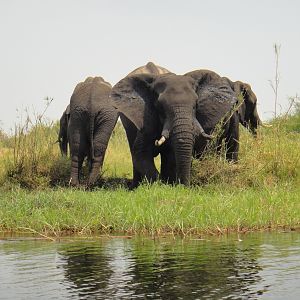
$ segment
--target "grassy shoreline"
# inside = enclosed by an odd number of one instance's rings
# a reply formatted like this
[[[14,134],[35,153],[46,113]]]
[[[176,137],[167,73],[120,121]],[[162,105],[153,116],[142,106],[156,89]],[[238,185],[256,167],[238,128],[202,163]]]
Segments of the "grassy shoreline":
[[[67,234],[76,234],[89,235],[97,233],[104,234],[139,234],[156,235],[172,233],[181,235],[206,234],[224,234],[230,232],[245,232],[257,230],[275,230],[280,228],[293,229],[300,228],[300,187],[296,185],[280,186],[271,189],[265,188],[258,188],[241,189],[217,186],[187,188],[182,186],[171,187],[157,183],[150,186],[145,184],[132,192],[120,188],[113,191],[102,189],[90,192],[79,190],[62,188],[39,191],[29,191],[22,189],[17,189],[2,192],[0,203],[0,231],[25,231],[42,234],[48,236],[59,236]]]
[[[0,231],[29,232],[49,236],[59,236],[67,234],[77,234],[88,235],[96,233],[113,234],[148,234],[152,235],[169,234],[187,235],[192,234],[224,234],[228,232],[244,232],[256,230],[275,230],[280,228],[295,229],[300,227],[300,105],[294,114],[273,120],[273,128],[259,128],[258,137],[254,139],[249,132],[241,127],[239,159],[238,164],[230,164],[225,159],[225,152],[218,156],[214,151],[208,152],[203,160],[193,162],[192,173],[192,187],[172,186],[156,183],[152,185],[145,184],[131,192],[126,189],[126,183],[132,176],[132,164],[126,136],[121,124],[117,124],[107,149],[102,176],[105,182],[99,182],[99,187],[93,191],[68,188],[70,161],[61,157],[58,146],[55,142],[57,138],[58,124],[44,122],[40,120],[17,127],[14,136],[9,137],[2,134],[0,141]],[[156,163],[159,169],[159,158]]]

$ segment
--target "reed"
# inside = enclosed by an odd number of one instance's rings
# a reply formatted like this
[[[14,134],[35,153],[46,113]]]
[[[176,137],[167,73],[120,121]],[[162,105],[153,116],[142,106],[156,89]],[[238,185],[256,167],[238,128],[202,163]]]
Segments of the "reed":
[[[192,184],[201,186],[212,184],[224,184],[241,188],[254,187],[263,187],[292,182],[299,182],[300,174],[300,140],[299,127],[300,121],[299,98],[294,96],[290,112],[272,120],[273,128],[259,128],[258,138],[253,138],[247,130],[241,127],[239,162],[235,164],[231,164],[226,161],[224,151],[218,156],[212,146],[202,160],[194,160],[192,170]],[[9,137],[2,135],[0,142],[0,179],[3,184],[12,184],[31,189],[41,189],[56,186],[64,186],[68,185],[70,169],[70,158],[61,157],[57,143],[58,123],[49,122],[40,118],[34,123],[27,115],[25,123],[16,126],[15,134]],[[99,186],[125,184],[132,175],[132,165],[130,153],[125,133],[122,125],[118,122],[109,143],[102,171],[102,178],[99,182]],[[159,157],[156,161],[159,169]]]

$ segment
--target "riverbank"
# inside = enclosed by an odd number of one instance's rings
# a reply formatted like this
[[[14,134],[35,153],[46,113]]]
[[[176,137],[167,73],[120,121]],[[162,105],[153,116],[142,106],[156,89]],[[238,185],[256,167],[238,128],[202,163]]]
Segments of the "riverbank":
[[[38,191],[30,191],[18,188],[7,191],[1,191],[0,208],[0,231],[19,231],[37,233],[49,236],[58,236],[66,234],[79,234],[88,235],[97,233],[106,234],[145,234],[156,235],[169,233],[182,235],[197,234],[222,234],[230,232],[244,232],[256,230],[275,230],[281,228],[292,230],[300,228],[300,185],[277,186],[271,189],[265,188],[254,188],[242,189],[217,186],[187,188],[182,186],[171,187],[157,183],[152,185],[144,185],[132,192],[121,188],[114,190],[100,189],[96,191],[89,192],[81,190],[61,188]]]
[[[109,143],[100,180],[96,189],[92,191],[87,191],[69,188],[70,160],[60,155],[57,139],[58,123],[47,124],[38,122],[33,126],[29,126],[32,122],[18,127],[14,136],[3,136],[0,142],[0,195],[0,230],[5,231],[38,233],[49,236],[59,236],[65,234],[151,234],[220,234],[230,232],[245,232],[255,230],[275,230],[279,228],[295,229],[300,227],[300,108],[292,115],[287,115],[272,121],[273,128],[259,128],[257,138],[253,138],[249,132],[241,126],[239,160],[237,164],[227,163],[224,149],[217,155],[212,141],[204,159],[193,161],[190,187],[164,185],[159,183],[151,185],[144,184],[134,191],[128,191],[127,184],[132,177],[132,163],[126,135],[120,123],[116,126]],[[157,169],[161,162],[156,158]]]

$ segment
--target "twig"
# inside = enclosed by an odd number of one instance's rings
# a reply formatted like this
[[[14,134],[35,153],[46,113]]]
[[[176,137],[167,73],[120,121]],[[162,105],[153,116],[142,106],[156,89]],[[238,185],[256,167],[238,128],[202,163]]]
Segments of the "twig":
[[[31,228],[23,227],[19,227],[17,228],[24,229],[31,232],[39,235],[43,237],[52,241],[56,241],[56,239],[50,237],[35,230]]]

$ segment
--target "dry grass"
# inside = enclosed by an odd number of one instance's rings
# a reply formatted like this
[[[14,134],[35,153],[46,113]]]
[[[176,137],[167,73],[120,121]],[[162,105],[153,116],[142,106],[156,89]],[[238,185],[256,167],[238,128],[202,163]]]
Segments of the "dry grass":
[[[249,132],[241,127],[239,162],[235,164],[231,164],[226,161],[224,152],[217,156],[214,150],[207,154],[203,160],[193,162],[192,175],[192,184],[201,186],[212,184],[217,184],[233,186],[241,188],[268,186],[292,182],[299,182],[300,174],[300,138],[298,121],[300,117],[300,113],[297,109],[292,115],[285,115],[273,120],[273,128],[260,128],[257,139],[253,138]],[[58,123],[49,122],[41,117],[33,121],[27,116],[24,123],[16,126],[15,135],[0,142],[0,179],[2,183],[7,182],[31,189],[44,188],[57,185],[63,186],[68,185],[70,169],[70,162],[68,158],[62,158],[57,143]],[[125,181],[132,177],[132,165],[130,152],[123,126],[118,122],[108,146],[102,172],[102,179],[99,183],[103,184],[103,178],[106,184]],[[159,157],[155,162],[159,168]]]

